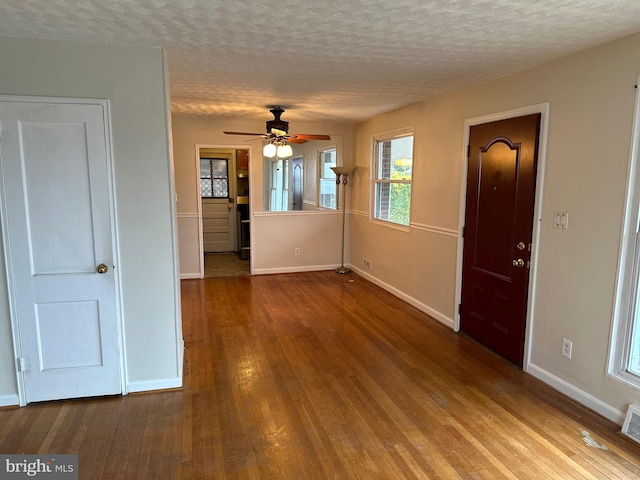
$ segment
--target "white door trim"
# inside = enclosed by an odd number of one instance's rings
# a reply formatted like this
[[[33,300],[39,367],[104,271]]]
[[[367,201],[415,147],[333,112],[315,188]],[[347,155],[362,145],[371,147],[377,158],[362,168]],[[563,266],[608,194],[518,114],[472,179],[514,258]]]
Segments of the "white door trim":
[[[121,390],[122,394],[127,394],[126,363],[126,352],[124,348],[124,329],[122,313],[120,262],[119,253],[117,212],[116,207],[115,180],[113,164],[113,154],[110,101],[106,99],[94,99],[59,97],[47,97],[0,95],[0,102],[33,103],[79,104],[88,105],[98,105],[102,107],[105,132],[105,139],[108,176],[107,176],[113,257],[114,264],[115,304]],[[19,327],[16,317],[16,294],[14,285],[12,281],[12,256],[11,247],[7,237],[8,227],[7,223],[5,191],[2,182],[0,182],[0,197],[2,216],[1,221],[8,293],[13,345],[16,362],[16,381],[18,389],[18,399],[20,407],[26,405],[24,374],[19,368],[18,359],[22,358]]]
[[[200,195],[200,149],[239,150],[249,150],[249,176],[250,182],[253,177],[253,154],[253,150],[251,146],[234,144],[195,144],[194,160],[196,168],[195,189],[197,201],[197,214],[198,234],[199,242],[198,246],[199,264],[199,278],[204,278],[204,250],[202,216],[202,203]],[[253,208],[253,189],[250,185],[249,192],[250,218],[252,216]],[[253,254],[249,256],[250,266],[250,271],[253,275]],[[237,165],[235,165],[233,183],[237,182],[237,178],[235,178],[237,174],[236,169]],[[252,233],[250,237],[250,242],[253,242],[253,227],[250,226]],[[234,209],[237,208],[236,198],[234,198]],[[234,235],[235,233],[235,225],[234,227]]]
[[[537,266],[542,215],[543,195],[545,179],[545,171],[547,155],[548,122],[549,118],[549,102],[543,103],[473,118],[466,119],[464,123],[461,176],[460,185],[459,217],[457,251],[455,291],[455,304],[454,331],[460,331],[460,315],[458,307],[461,303],[462,289],[463,249],[464,244],[463,229],[465,220],[467,179],[468,170],[467,147],[469,143],[470,128],[475,125],[537,113],[541,113],[534,210],[534,219],[530,265],[524,350],[523,369],[526,373],[529,367],[533,325],[534,321],[534,310],[537,279]]]

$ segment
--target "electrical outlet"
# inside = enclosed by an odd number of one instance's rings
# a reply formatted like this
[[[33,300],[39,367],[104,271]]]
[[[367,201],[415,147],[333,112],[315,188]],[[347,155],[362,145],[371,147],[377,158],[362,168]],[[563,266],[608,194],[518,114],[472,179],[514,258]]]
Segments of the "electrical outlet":
[[[301,251],[300,248],[296,247],[294,250],[294,255],[297,256],[301,255]]]
[[[572,353],[572,341],[563,338],[562,347],[562,355],[570,359],[571,359]]]
[[[371,261],[367,259],[363,258],[363,265],[366,269],[371,270],[372,268]]]

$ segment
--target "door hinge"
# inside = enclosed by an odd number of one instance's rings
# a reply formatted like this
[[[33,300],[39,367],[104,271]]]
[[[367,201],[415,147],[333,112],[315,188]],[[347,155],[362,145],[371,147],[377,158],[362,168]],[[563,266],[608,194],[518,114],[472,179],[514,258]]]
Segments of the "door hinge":
[[[26,363],[23,357],[21,357],[16,359],[17,369],[18,372],[25,372],[26,370]]]
[[[470,144],[468,144],[467,149],[467,157],[469,160],[470,154]]]

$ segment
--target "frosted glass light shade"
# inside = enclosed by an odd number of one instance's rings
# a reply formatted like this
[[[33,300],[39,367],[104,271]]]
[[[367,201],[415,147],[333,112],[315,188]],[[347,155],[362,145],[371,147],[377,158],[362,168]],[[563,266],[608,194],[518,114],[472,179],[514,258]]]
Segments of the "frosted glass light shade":
[[[269,143],[263,147],[263,155],[268,158],[273,158],[276,154],[276,145],[272,143]]]
[[[285,144],[277,147],[277,156],[280,158],[284,158],[292,156],[293,153],[291,145]]]

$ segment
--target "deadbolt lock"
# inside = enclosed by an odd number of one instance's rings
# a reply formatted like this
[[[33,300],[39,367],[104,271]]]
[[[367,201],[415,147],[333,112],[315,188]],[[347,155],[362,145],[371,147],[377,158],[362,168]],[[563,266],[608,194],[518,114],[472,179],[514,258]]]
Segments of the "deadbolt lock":
[[[518,250],[522,251],[524,250],[526,246],[524,242],[519,242],[517,245]]]
[[[97,272],[100,274],[104,274],[108,271],[108,267],[106,264],[102,263],[97,266]]]
[[[524,267],[525,263],[523,259],[519,258],[520,259],[514,259],[512,263],[513,263],[513,266],[521,268]]]

